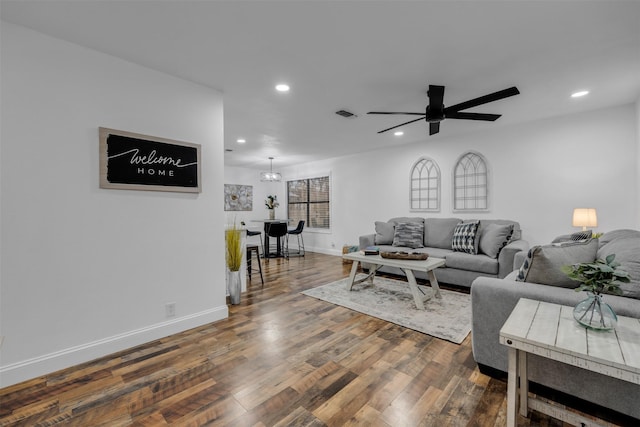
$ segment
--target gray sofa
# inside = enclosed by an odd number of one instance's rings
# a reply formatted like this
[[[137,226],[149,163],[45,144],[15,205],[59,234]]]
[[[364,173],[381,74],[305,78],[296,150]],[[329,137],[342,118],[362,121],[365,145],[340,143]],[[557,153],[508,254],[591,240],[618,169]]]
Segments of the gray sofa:
[[[435,271],[439,282],[468,287],[478,277],[503,278],[514,269],[514,256],[521,252],[525,254],[529,244],[521,238],[521,230],[518,222],[507,220],[480,220],[473,241],[475,254],[454,250],[452,244],[455,228],[461,223],[469,223],[475,220],[462,220],[458,218],[397,217],[384,222],[375,222],[376,233],[360,236],[359,243],[360,250],[373,246],[378,247],[380,251],[427,252],[431,256],[445,259],[445,266]],[[421,237],[410,246],[403,246],[402,236],[399,232],[400,228],[411,223],[419,224],[413,229],[417,233],[422,233]],[[381,272],[402,275],[402,270],[391,267],[382,267]],[[426,274],[417,272],[416,276],[426,280]]]
[[[586,298],[586,294],[567,287],[562,282],[551,285],[522,281],[522,273],[515,271],[503,279],[482,277],[475,280],[471,285],[472,307],[472,342],[474,358],[483,372],[489,373],[493,370],[507,372],[507,348],[499,343],[499,332],[520,297],[572,306]],[[547,387],[614,410],[640,420],[640,386],[539,357],[530,354],[528,365],[530,380]],[[631,274],[631,283],[622,285],[624,296],[606,295],[604,299],[618,315],[640,318],[640,231],[630,230],[617,230],[604,234],[595,245],[595,257],[603,259],[614,252],[623,269]],[[559,280],[552,270],[553,256],[562,260],[557,265],[567,262],[567,255],[559,245],[539,247],[533,247],[529,253],[546,251],[547,257],[543,264],[548,271],[548,281],[538,275],[538,281],[553,282]],[[527,262],[531,262],[531,257],[527,255]],[[576,287],[577,281],[571,286]]]

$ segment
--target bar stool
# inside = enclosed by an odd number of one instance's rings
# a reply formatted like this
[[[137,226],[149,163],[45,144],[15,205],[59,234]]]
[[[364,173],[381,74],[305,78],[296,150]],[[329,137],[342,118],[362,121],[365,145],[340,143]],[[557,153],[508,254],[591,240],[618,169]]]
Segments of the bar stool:
[[[283,240],[287,234],[287,222],[270,222],[265,224],[265,232],[266,236],[265,241],[265,250],[263,254],[263,258],[287,257]],[[276,238],[276,252],[271,252],[271,248],[266,246],[269,245],[270,247],[269,238]]]
[[[247,237],[258,236],[259,236],[260,240],[260,247],[264,247],[264,245],[262,239],[262,232],[260,231],[254,231],[247,229],[246,228],[246,233]],[[244,227],[246,227],[246,225],[244,221],[242,221],[241,224]]]
[[[258,245],[252,244],[248,244],[246,247],[247,271],[248,277],[251,281],[252,271],[252,254],[255,253],[259,269],[259,273],[261,278],[262,287],[264,287],[264,281],[261,264],[259,249]]]
[[[290,257],[289,242],[289,236],[294,234],[297,238],[298,248],[297,252],[296,252],[298,256],[304,256],[305,254],[304,242],[302,234],[304,228],[305,222],[304,220],[300,220],[296,228],[294,229],[290,229],[287,231],[286,242],[286,252]]]

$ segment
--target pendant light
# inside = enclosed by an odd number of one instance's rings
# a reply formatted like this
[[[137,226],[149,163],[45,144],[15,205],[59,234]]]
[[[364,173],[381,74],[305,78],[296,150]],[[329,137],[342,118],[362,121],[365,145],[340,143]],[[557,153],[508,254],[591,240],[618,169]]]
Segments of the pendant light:
[[[269,157],[271,163],[270,164],[270,171],[268,172],[261,172],[260,175],[260,180],[263,182],[279,182],[283,179],[282,178],[281,174],[278,172],[273,172],[273,157]]]

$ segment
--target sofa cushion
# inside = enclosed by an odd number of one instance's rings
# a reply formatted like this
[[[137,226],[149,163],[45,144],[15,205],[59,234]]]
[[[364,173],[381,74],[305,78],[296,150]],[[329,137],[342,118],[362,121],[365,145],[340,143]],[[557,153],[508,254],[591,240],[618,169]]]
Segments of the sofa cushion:
[[[454,228],[451,247],[453,251],[471,254],[476,254],[476,236],[479,224],[478,220],[473,221],[461,222]]]
[[[457,218],[426,218],[425,223],[425,233],[424,246],[429,247],[447,249],[451,249],[451,247],[453,232],[456,226],[461,220]]]
[[[513,224],[500,225],[493,223],[481,227],[479,241],[479,252],[484,254],[492,258],[497,258],[500,251],[509,241],[513,233]]]
[[[593,262],[596,258],[596,253],[598,249],[598,239],[591,239],[584,241],[570,242],[541,246],[535,246],[530,249],[525,260],[520,269],[517,278],[518,281],[529,282],[569,288],[575,288],[579,286],[579,282],[569,279],[561,269],[564,265],[570,265],[580,263]]]
[[[412,248],[420,248],[424,247],[423,243],[424,233],[424,224],[420,222],[401,222],[396,224],[392,245],[396,247],[400,246]]]
[[[499,265],[497,259],[481,254],[477,255],[461,252],[454,251],[445,255],[446,267],[489,274],[493,275],[497,275]]]
[[[375,229],[376,233],[374,241],[376,245],[381,245],[392,244],[393,241],[395,228],[394,223],[375,221]]]
[[[617,233],[624,230],[616,230],[613,237],[608,233],[601,237],[606,238],[605,244],[601,246],[597,253],[597,258],[601,259],[605,259],[608,255],[615,254],[615,260],[621,264],[620,268],[630,274],[630,283],[624,283],[619,286],[623,293],[623,296],[640,299],[640,233],[632,230],[626,230],[632,233]]]
[[[450,249],[436,248],[430,247],[426,247],[418,250],[419,251],[428,253],[430,257],[445,259],[450,254],[454,252]]]

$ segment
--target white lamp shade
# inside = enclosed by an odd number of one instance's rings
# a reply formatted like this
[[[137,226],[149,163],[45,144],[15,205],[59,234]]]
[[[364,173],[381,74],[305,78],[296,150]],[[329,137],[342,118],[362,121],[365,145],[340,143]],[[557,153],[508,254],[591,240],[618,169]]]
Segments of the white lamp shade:
[[[575,227],[583,227],[583,230],[585,230],[589,227],[597,227],[597,216],[595,208],[574,208],[573,214],[572,225]]]

